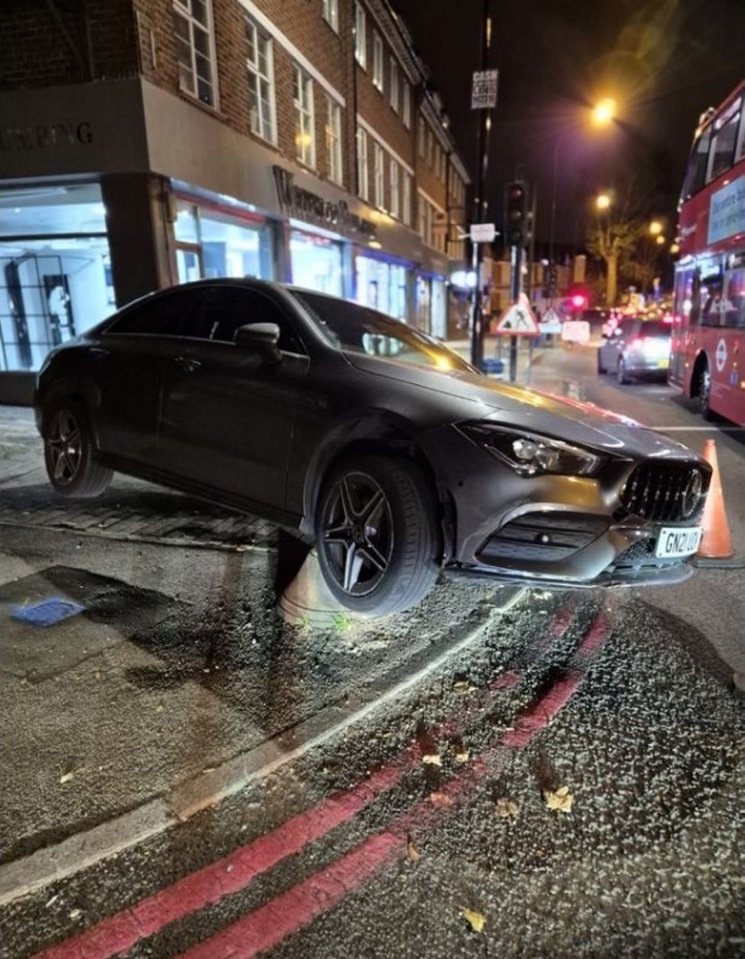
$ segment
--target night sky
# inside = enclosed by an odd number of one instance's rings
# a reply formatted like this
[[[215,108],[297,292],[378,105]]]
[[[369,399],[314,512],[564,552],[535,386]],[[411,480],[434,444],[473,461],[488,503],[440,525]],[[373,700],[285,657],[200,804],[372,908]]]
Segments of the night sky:
[[[554,159],[558,159],[556,243],[582,242],[592,198],[599,190],[617,187],[632,173],[645,199],[646,215],[665,218],[674,232],[675,209],[693,131],[700,114],[709,106],[717,105],[745,75],[745,0],[546,0],[490,0],[495,39],[490,65],[500,70],[499,97],[491,135],[486,195],[490,205],[488,219],[500,220],[504,183],[518,175],[536,186],[538,200],[537,235],[547,239]],[[471,72],[480,67],[483,0],[391,0],[410,28],[416,50],[431,70],[430,86],[442,95],[454,135],[471,174],[475,174],[477,112],[470,110]],[[619,120],[606,130],[594,129],[588,121],[590,105],[606,95],[617,99]]]

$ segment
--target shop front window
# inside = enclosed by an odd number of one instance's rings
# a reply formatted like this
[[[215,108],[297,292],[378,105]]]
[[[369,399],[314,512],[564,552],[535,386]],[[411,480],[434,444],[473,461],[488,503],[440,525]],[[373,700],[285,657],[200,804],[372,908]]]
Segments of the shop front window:
[[[292,282],[299,286],[341,297],[343,293],[342,270],[342,248],[340,243],[325,237],[298,230],[292,230],[290,240]]]
[[[270,227],[265,223],[241,218],[226,211],[204,207],[185,200],[179,200],[175,230],[179,282],[185,282],[199,278],[231,277],[240,278],[248,276],[269,279],[274,277]]]
[[[408,321],[407,303],[407,270],[405,266],[366,256],[360,255],[356,259],[356,300],[361,304],[380,311],[397,319]]]
[[[91,327],[115,310],[105,212],[99,184],[77,184],[0,191],[0,366],[0,370],[19,371],[37,370],[50,350]]]

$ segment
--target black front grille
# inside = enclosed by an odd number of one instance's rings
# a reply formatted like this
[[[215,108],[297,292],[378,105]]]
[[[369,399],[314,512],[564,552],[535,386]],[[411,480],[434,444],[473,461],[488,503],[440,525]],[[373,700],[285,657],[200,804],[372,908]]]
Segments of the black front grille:
[[[627,514],[658,522],[678,522],[695,520],[703,508],[704,498],[709,485],[711,470],[706,463],[697,464],[666,462],[647,462],[636,467],[630,476],[620,496],[621,502]],[[697,474],[700,479],[700,497],[696,498]]]
[[[525,514],[506,525],[488,539],[479,552],[477,557],[483,562],[494,564],[498,560],[554,561],[566,558],[594,541],[608,528],[608,519],[589,514],[544,513]]]
[[[656,567],[661,568],[680,564],[685,560],[678,558],[671,559],[659,558],[655,556],[656,540],[652,538],[636,541],[618,556],[612,564],[611,569],[619,569],[630,568],[637,569],[645,567]]]

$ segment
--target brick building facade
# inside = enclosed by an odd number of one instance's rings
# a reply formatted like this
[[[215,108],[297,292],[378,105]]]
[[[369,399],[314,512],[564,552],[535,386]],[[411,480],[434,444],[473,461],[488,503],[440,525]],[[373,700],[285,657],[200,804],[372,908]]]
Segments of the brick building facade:
[[[469,177],[448,130],[441,102],[425,85],[426,70],[403,23],[383,0],[7,0],[0,9],[0,401],[17,376],[34,372],[52,346],[93,325],[118,306],[154,289],[206,276],[251,276],[290,281],[363,302],[439,336],[447,336],[467,315],[465,300],[449,283],[450,273],[464,268],[463,230]]]

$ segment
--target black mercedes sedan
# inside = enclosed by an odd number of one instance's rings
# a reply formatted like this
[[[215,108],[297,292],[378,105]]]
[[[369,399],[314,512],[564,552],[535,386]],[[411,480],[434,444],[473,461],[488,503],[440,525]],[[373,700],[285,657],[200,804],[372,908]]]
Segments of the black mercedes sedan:
[[[268,518],[315,544],[323,577],[341,605],[356,612],[383,614],[407,609],[425,597],[442,571],[564,587],[678,582],[693,571],[686,561],[699,548],[699,522],[710,478],[709,464],[677,442],[603,409],[489,380],[439,342],[373,310],[320,293],[263,281],[220,279],[187,284],[142,297],[49,355],[38,376],[35,405],[49,479],[61,496],[90,497],[102,493],[116,470],[184,491],[230,508]]]

